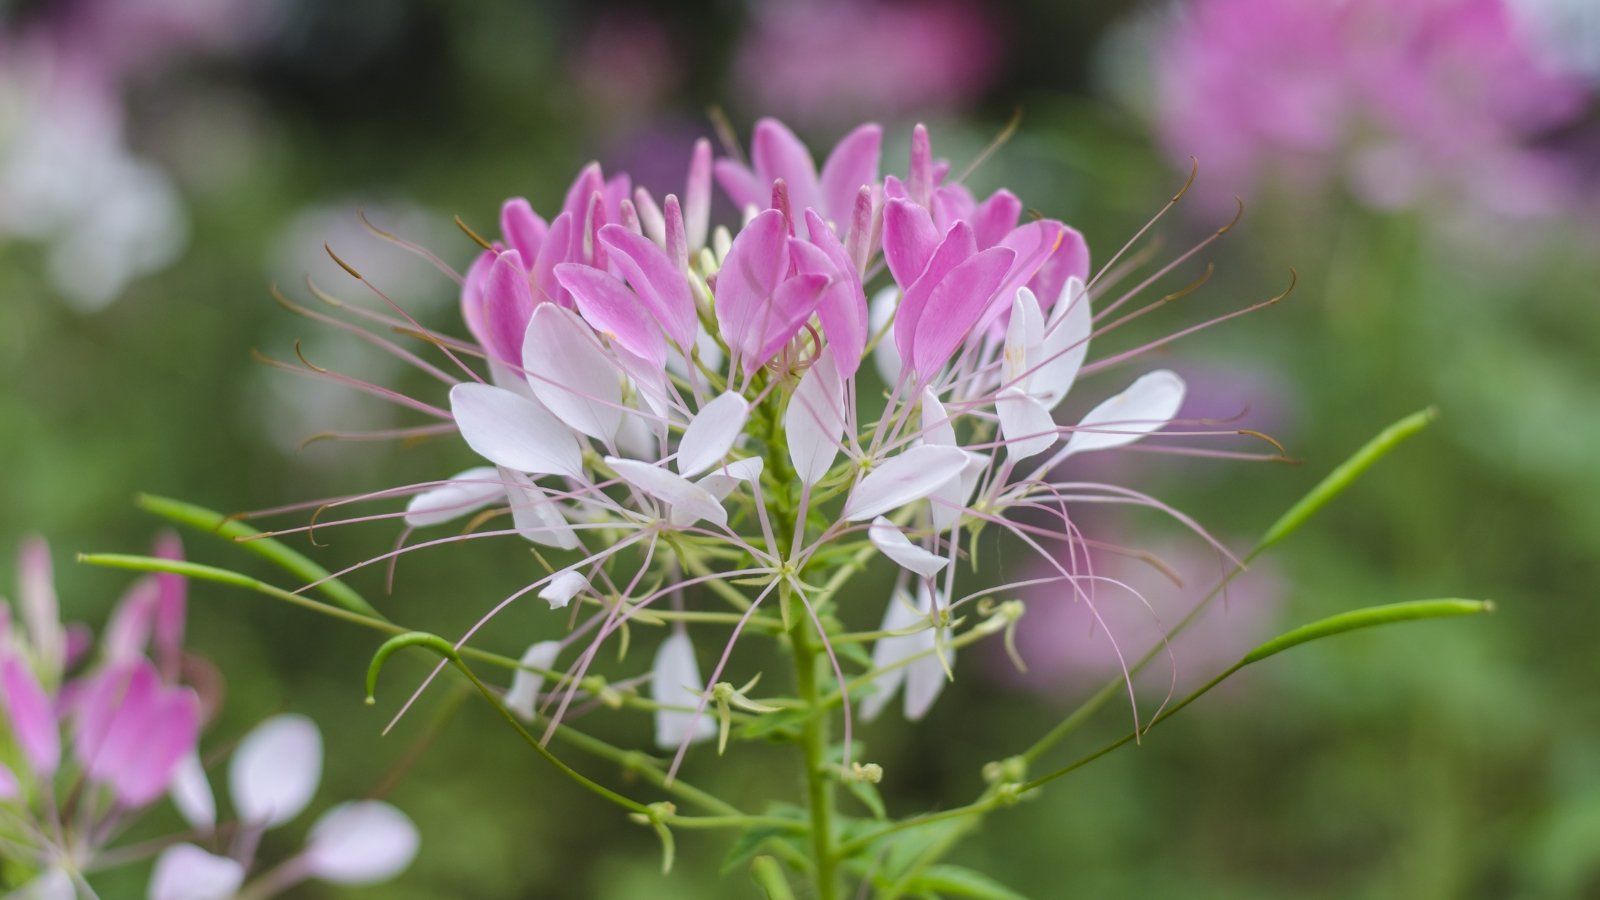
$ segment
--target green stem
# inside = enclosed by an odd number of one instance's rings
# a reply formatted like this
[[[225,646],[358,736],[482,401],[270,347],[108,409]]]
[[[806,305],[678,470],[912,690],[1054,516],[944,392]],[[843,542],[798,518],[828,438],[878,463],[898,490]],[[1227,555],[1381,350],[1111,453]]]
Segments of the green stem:
[[[817,897],[821,900],[838,900],[840,893],[839,856],[834,845],[833,815],[834,807],[833,784],[826,767],[829,717],[820,701],[817,673],[818,648],[811,640],[812,625],[809,616],[796,615],[790,633],[798,695],[804,707],[811,712],[802,728],[801,743],[816,873]],[[789,591],[785,583],[779,590]]]

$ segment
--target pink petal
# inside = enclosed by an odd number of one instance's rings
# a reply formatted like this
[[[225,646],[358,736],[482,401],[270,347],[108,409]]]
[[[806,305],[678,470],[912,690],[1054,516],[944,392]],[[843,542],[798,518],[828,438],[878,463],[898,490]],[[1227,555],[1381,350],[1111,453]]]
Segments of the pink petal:
[[[742,229],[734,240],[716,280],[715,307],[720,333],[734,354],[740,357],[748,375],[765,360],[755,359],[780,313],[775,307],[774,296],[790,265],[787,226],[780,211],[766,209]]]
[[[710,213],[712,165],[712,150],[710,142],[705,137],[696,141],[691,158],[683,200],[683,213],[685,225],[686,245],[690,252],[695,252],[705,246],[709,228]]]
[[[665,246],[666,224],[662,211],[650,193],[644,187],[635,189],[633,200],[642,231],[653,243]]]
[[[339,884],[364,885],[374,884],[391,879],[407,868],[416,856],[420,840],[416,827],[406,815],[391,805],[378,801],[355,801],[337,805],[321,816],[310,831],[304,860],[307,870],[313,877]]]
[[[689,246],[681,206],[676,196],[670,194],[666,197],[664,218],[665,222],[664,247],[668,259],[678,270],[680,274],[687,273],[689,260]]]
[[[609,226],[601,231],[601,240],[612,252],[610,257],[613,264],[633,288],[639,299],[655,318],[666,333],[682,349],[692,347],[699,325],[694,300],[685,274],[661,248],[641,236]]]
[[[450,394],[452,413],[462,437],[475,452],[498,465],[524,472],[582,477],[582,454],[578,441],[566,427],[537,402],[505,389],[474,383],[461,383],[452,388]]]
[[[752,206],[759,207],[765,202],[770,185],[763,185],[754,172],[733,160],[724,158],[716,160],[713,166],[714,173],[717,181],[737,209],[741,211]]]
[[[156,577],[159,587],[159,595],[154,634],[157,661],[164,677],[170,682],[176,681],[181,662],[186,616],[188,581],[182,576],[169,573],[158,573]],[[183,542],[175,532],[167,531],[158,536],[153,553],[159,558],[181,562],[184,558]]]
[[[524,268],[521,255],[515,250],[505,250],[492,264],[483,287],[483,320],[489,343],[488,349],[499,359],[515,366],[520,365],[521,340],[535,305],[528,274]]]
[[[921,122],[914,127],[911,143],[910,165],[907,182],[907,188],[910,198],[915,202],[925,207],[930,205],[935,180],[930,138],[926,128]]]
[[[665,339],[655,318],[621,279],[599,269],[576,263],[566,263],[556,267],[556,278],[573,297],[578,310],[591,327],[654,367],[664,367],[666,355]],[[606,226],[627,234],[619,225]]]
[[[868,338],[868,312],[865,294],[859,276],[844,247],[822,221],[815,211],[805,213],[812,242],[792,244],[790,249],[813,248],[823,255],[823,259],[806,262],[806,252],[795,252],[795,260],[801,270],[817,274],[827,274],[832,280],[817,304],[817,314],[828,342],[834,350],[834,357],[842,378],[849,379],[858,370]]]
[[[770,185],[774,180],[781,179],[787,183],[794,207],[799,210],[819,207],[822,203],[821,190],[813,159],[804,144],[789,129],[776,119],[764,118],[756,122],[751,143],[751,159],[755,171],[764,185]]]
[[[408,503],[404,520],[408,527],[425,527],[450,521],[483,508],[505,496],[505,490],[495,467],[475,467],[456,474],[442,484],[414,496]]]
[[[687,478],[699,474],[722,460],[732,448],[742,433],[749,416],[750,409],[748,401],[736,392],[725,392],[701,408],[686,428],[679,444],[677,463],[678,473]]]
[[[616,366],[600,347],[592,331],[575,313],[550,305],[543,305],[536,310],[527,330],[522,355],[528,382],[537,398],[555,416],[574,430],[605,442],[613,439],[621,423],[622,377]]]
[[[842,516],[849,521],[860,521],[874,518],[932,494],[947,483],[959,476],[967,460],[966,454],[958,448],[924,444],[907,450],[873,468],[855,487],[845,505]]]
[[[25,540],[21,548],[18,561],[19,587],[18,599],[21,616],[34,650],[36,660],[49,671],[59,671],[62,665],[65,644],[53,574],[53,566],[48,543],[41,537],[34,536]]]
[[[527,200],[519,197],[509,199],[502,205],[500,220],[501,232],[507,244],[518,252],[524,261],[531,261],[537,258],[548,231],[548,223],[536,214]]]
[[[991,305],[995,290],[999,287],[1015,257],[1014,252],[1001,246],[980,252],[949,272],[932,291],[918,320],[911,360],[913,370],[924,380],[932,378],[944,365]]]
[[[200,702],[196,693],[190,688],[169,688],[160,691],[138,745],[128,757],[124,768],[117,773],[114,789],[122,806],[132,809],[147,805],[165,792],[172,782],[177,766],[184,756],[195,750],[199,734],[200,718]]]
[[[33,674],[18,657],[8,654],[0,664],[0,684],[10,728],[34,772],[44,780],[54,776],[60,758],[60,738],[59,729],[49,698]]]
[[[837,455],[845,428],[845,393],[832,354],[831,348],[827,348],[804,374],[790,399],[784,415],[784,425],[791,462],[802,484],[811,485],[822,479],[830,470]]]
[[[994,246],[1015,229],[1023,208],[1021,201],[1009,191],[1002,189],[995,192],[975,209],[971,220],[979,248],[986,248]]]
[[[529,277],[536,299],[566,307],[572,307],[571,298],[557,281],[554,270],[557,265],[578,258],[571,254],[572,235],[576,228],[573,217],[564,212],[551,223],[547,237],[532,265]]]
[[[143,657],[154,629],[160,595],[159,585],[153,577],[139,580],[124,593],[108,620],[102,640],[102,645],[107,659],[114,664],[127,662]]]
[[[766,322],[766,335],[754,357],[746,357],[743,361],[746,374],[752,374],[756,368],[765,363],[786,346],[810,319],[832,282],[827,275],[813,274],[799,274],[783,282],[772,297],[772,318]]]
[[[882,128],[869,122],[858,127],[842,138],[829,155],[821,170],[820,185],[823,206],[820,211],[843,231],[859,190],[878,181]],[[816,228],[811,226],[811,235],[815,238]]]
[[[1142,376],[1123,392],[1104,401],[1087,414],[1071,434],[1062,456],[1123,446],[1163,427],[1176,415],[1184,397],[1185,385],[1179,376],[1168,370],[1158,370]]]
[[[14,773],[2,763],[0,763],[0,801],[10,802],[20,798],[20,785]]]
[[[264,721],[243,738],[234,752],[229,771],[229,783],[235,809],[242,822],[265,828],[276,827],[296,817],[311,801],[321,777],[323,750],[320,732],[311,720],[299,714],[282,714]]]
[[[883,250],[885,261],[895,282],[903,289],[909,288],[922,274],[940,243],[941,237],[928,211],[922,207],[903,199],[891,199],[885,202],[883,214]]]
[[[970,226],[963,222],[957,222],[933,251],[921,273],[905,289],[895,315],[893,334],[896,349],[903,363],[910,365],[913,358],[912,348],[915,342],[917,326],[934,291],[955,268],[974,257],[978,253]]]

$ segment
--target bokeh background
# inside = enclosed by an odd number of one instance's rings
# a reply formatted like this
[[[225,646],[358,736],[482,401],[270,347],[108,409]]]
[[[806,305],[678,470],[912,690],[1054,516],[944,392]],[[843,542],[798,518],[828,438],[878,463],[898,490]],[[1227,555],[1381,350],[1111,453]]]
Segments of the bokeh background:
[[[1246,674],[1160,731],[991,821],[954,855],[1032,897],[1560,898],[1600,896],[1600,606],[1600,14],[1592,0],[1184,0],[1164,4],[860,0],[675,4],[265,0],[9,0],[0,19],[0,547],[36,531],[52,538],[68,617],[98,622],[127,580],[70,564],[72,551],[143,549],[158,525],[132,506],[139,489],[236,512],[431,478],[469,462],[455,443],[301,443],[315,433],[404,424],[383,405],[252,361],[252,352],[322,364],[404,384],[384,358],[274,304],[270,286],[307,301],[306,276],[352,302],[373,303],[322,255],[325,240],[429,325],[459,331],[454,285],[361,227],[356,210],[461,266],[474,250],[450,217],[491,228],[501,199],[519,193],[548,208],[591,157],[659,191],[674,190],[714,107],[743,135],[758,114],[778,114],[819,147],[865,117],[890,128],[886,167],[901,171],[910,124],[929,121],[940,156],[969,161],[1020,111],[1021,129],[971,180],[978,190],[1008,185],[1032,207],[1081,229],[1103,262],[1175,193],[1198,158],[1196,188],[1159,227],[1155,261],[1179,254],[1246,209],[1238,225],[1199,257],[1217,267],[1210,281],[1119,347],[1276,295],[1298,271],[1290,299],[1162,351],[1194,384],[1192,411],[1271,432],[1302,465],[1133,457],[1112,470],[1192,513],[1241,550],[1314,480],[1387,422],[1434,404],[1441,418],[1280,549],[1175,651],[1180,679],[1203,673],[1277,629],[1358,605],[1428,596],[1494,597],[1494,618],[1396,629],[1308,648]],[[677,871],[660,881],[653,837],[553,776],[479,705],[466,704],[388,796],[420,823],[423,852],[399,883],[360,891],[304,886],[295,897],[749,897],[742,873],[717,881],[724,838],[682,834]],[[323,804],[374,790],[451,700],[439,689],[390,737],[360,696],[373,636],[256,598],[207,587],[195,590],[190,643],[221,665],[230,699],[209,740],[227,741],[273,710],[303,711],[320,722],[330,748]],[[1018,750],[1107,675],[1104,639],[1044,598],[1032,598],[1023,640],[1030,675],[974,652],[947,698],[917,726],[886,720],[866,732],[892,810],[957,804],[978,791],[980,765]],[[405,560],[384,607],[402,622],[450,634],[516,583],[502,547],[469,547]],[[1159,549],[1185,580],[1155,591],[1176,609],[1216,570],[1217,559],[1154,518],[1100,516],[1098,531]],[[740,797],[786,761],[758,750],[723,760],[696,753],[689,775]],[[315,556],[342,565],[388,549],[394,533],[378,528],[337,533]],[[514,653],[557,626],[525,608],[502,619],[487,644]],[[254,571],[245,553],[190,536],[192,558]],[[648,724],[622,718],[596,726],[622,743],[644,745]],[[1128,725],[1118,706],[1073,744],[1082,750]],[[882,588],[864,581],[854,594],[874,621]],[[135,869],[106,896],[137,896],[143,875]],[[387,676],[400,686],[424,671],[415,660]],[[1170,672],[1142,686],[1159,703]],[[381,571],[355,581],[382,596]]]

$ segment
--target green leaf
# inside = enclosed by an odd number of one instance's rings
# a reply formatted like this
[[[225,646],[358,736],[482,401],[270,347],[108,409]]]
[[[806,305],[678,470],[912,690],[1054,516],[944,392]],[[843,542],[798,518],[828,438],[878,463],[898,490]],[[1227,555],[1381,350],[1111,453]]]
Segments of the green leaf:
[[[1238,663],[1235,669],[1260,661],[1296,646],[1349,631],[1412,620],[1490,613],[1495,609],[1492,601],[1453,599],[1440,599],[1405,602],[1355,610],[1334,615],[1287,632],[1255,648]]]
[[[814,713],[808,710],[797,708],[787,708],[771,713],[764,713],[749,720],[739,728],[739,736],[744,739],[764,737],[777,741],[797,739],[802,723]]]
[[[776,859],[770,856],[757,856],[751,863],[751,877],[767,896],[768,900],[794,900],[794,894],[784,874],[781,866]]]
[[[1227,669],[1188,695],[1170,705],[1139,732],[1129,734],[1059,769],[1029,781],[1020,789],[1024,792],[1034,790],[1085,765],[1135,740],[1185,708],[1242,668],[1303,644],[1355,630],[1408,621],[1491,613],[1494,609],[1493,602],[1461,599],[1434,599],[1391,604],[1364,608],[1334,615],[1295,629],[1260,645]]]
[[[1267,531],[1252,555],[1257,554],[1287,537],[1330,501],[1348,487],[1369,468],[1403,441],[1421,431],[1436,418],[1437,411],[1431,407],[1406,417],[1386,428],[1337,467],[1274,523]]]
[[[847,789],[854,796],[870,811],[874,818],[880,821],[887,821],[887,815],[885,806],[876,786],[869,782],[853,778],[846,778],[844,782]]]
[[[725,877],[751,860],[769,839],[788,843],[802,856],[809,852],[809,845],[796,841],[796,833],[791,830],[765,825],[742,830],[720,866],[720,875]],[[768,815],[780,818],[790,818],[797,822],[808,821],[808,815],[800,808],[785,804],[778,804],[766,811]]]
[[[983,874],[963,867],[945,864],[930,866],[906,887],[911,891],[921,891],[939,895],[975,898],[982,900],[1027,900],[1029,899]]]
[[[275,564],[308,583],[318,583],[317,590],[342,607],[369,617],[383,619],[382,615],[356,591],[340,580],[331,578],[328,570],[274,538],[262,537],[262,532],[243,523],[206,508],[176,500],[152,495],[139,495],[136,502],[141,508],[174,523],[219,536]]]

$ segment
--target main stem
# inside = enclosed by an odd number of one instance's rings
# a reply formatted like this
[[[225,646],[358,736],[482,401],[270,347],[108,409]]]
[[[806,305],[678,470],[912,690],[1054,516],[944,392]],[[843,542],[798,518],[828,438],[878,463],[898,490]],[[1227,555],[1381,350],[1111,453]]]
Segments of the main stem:
[[[829,736],[829,716],[821,701],[817,676],[818,646],[812,642],[813,626],[808,615],[794,615],[789,635],[793,652],[798,695],[810,714],[803,724],[801,742],[816,872],[817,896],[820,900],[838,900],[841,888],[833,825],[834,807],[833,784],[827,769],[827,752]]]

